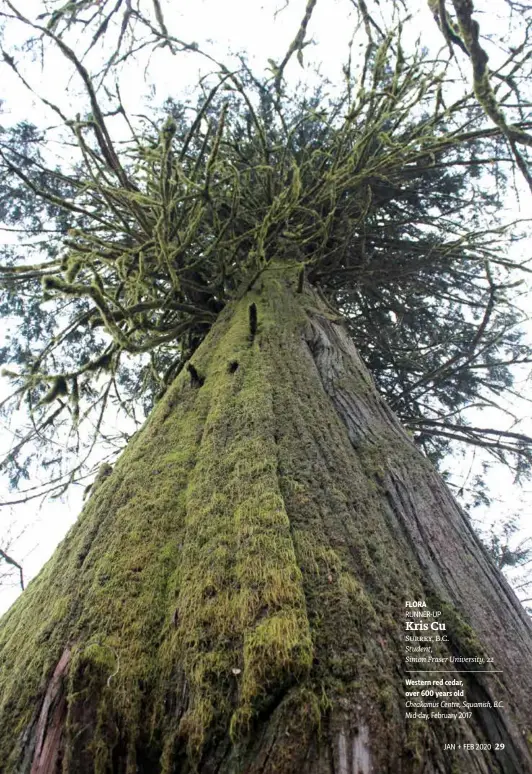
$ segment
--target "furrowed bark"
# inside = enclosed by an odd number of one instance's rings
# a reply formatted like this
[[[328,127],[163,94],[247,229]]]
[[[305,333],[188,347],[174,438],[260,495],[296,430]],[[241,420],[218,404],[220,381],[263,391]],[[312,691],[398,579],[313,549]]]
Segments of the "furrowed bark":
[[[531,772],[532,633],[528,618],[442,482],[381,399],[342,326],[310,289],[301,289],[297,273],[277,263],[264,272],[241,301],[225,309],[194,357],[195,380],[185,368],[105,480],[94,490],[79,519],[46,567],[4,618],[0,630],[0,757],[6,774],[112,773],[325,774],[478,774]],[[469,702],[503,701],[501,709],[473,708],[471,719],[405,719],[404,600],[424,599],[442,612],[450,639],[439,651],[458,657],[493,656],[495,673],[462,674]],[[504,743],[504,750],[463,751],[462,744]]]

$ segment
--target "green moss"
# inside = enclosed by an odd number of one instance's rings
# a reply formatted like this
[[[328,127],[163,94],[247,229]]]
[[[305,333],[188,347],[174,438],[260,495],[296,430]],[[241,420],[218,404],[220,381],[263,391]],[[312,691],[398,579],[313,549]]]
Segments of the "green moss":
[[[322,573],[330,574],[340,572],[342,565],[342,561],[340,557],[334,550],[319,542],[312,531],[300,529],[293,529],[293,535],[294,543],[297,550],[299,559],[302,565],[307,571],[311,570],[317,574]],[[305,495],[300,498],[295,498],[301,506],[305,504]]]
[[[368,441],[361,444],[358,449],[359,458],[365,470],[370,477],[376,477],[379,481],[384,477],[387,465],[387,448],[382,444],[377,444],[372,441]]]
[[[419,766],[423,765],[425,753],[428,743],[428,730],[426,724],[421,720],[416,718],[411,720],[407,727],[407,730],[404,747],[404,755],[411,763]]]
[[[203,421],[208,406],[180,380],[171,388],[144,431],[137,436],[111,474],[91,496],[78,521],[52,559],[4,619],[0,630],[0,658],[3,680],[0,708],[0,755],[8,771],[16,769],[19,749],[12,746],[12,738],[19,738],[31,720],[66,642],[76,642],[90,674],[92,669],[101,677],[85,686],[70,684],[69,705],[76,706],[78,695],[101,706],[111,700],[100,695],[119,658],[120,668],[109,686],[115,711],[133,741],[140,732],[139,717],[144,692],[138,688],[141,680],[156,697],[159,677],[157,654],[173,606],[169,590],[180,560],[180,546],[183,534],[185,510],[183,489],[193,465]],[[168,422],[172,404],[180,406],[181,412]],[[23,650],[11,644],[23,641],[27,644]],[[100,748],[109,747],[109,740],[101,739]],[[103,673],[96,661],[106,661]],[[97,641],[88,648],[82,645]]]
[[[387,684],[381,687],[380,688],[378,693],[379,701],[383,713],[388,714],[392,714],[397,698],[396,693],[395,686]]]
[[[472,627],[468,625],[455,607],[450,603],[443,600],[432,593],[427,598],[427,603],[432,609],[441,611],[441,619],[447,627],[446,632],[455,651],[466,657],[486,657],[486,653]]]
[[[179,728],[188,739],[190,752],[198,754],[210,725],[227,710],[227,685],[234,679],[232,669],[242,669],[238,682],[239,705],[233,715],[232,730],[247,728],[264,695],[273,696],[297,678],[311,664],[312,650],[301,578],[290,534],[289,523],[278,483],[270,373],[256,344],[250,345],[248,327],[249,296],[235,310],[228,330],[206,375],[203,391],[211,397],[200,449],[187,489],[186,522],[177,606],[180,625],[175,648],[182,648],[191,689],[191,705]],[[257,294],[255,303],[261,333],[268,331],[267,313]],[[238,360],[239,369],[231,372],[227,364]]]
[[[295,772],[331,709],[352,708],[387,740],[387,756],[407,749],[422,761],[426,744],[436,744],[423,723],[405,728],[401,673],[403,600],[424,597],[419,569],[406,553],[390,521],[380,480],[399,451],[400,440],[353,446],[319,378],[304,338],[309,321],[304,307],[320,305],[309,290],[296,294],[297,272],[285,277],[284,267],[274,264],[235,305],[226,308],[193,359],[204,383],[192,385],[184,370],[170,386],[149,420],[111,472],[93,492],[79,520],[45,568],[3,620],[0,629],[0,756],[9,774],[17,771],[24,732],[30,727],[65,645],[72,647],[72,660],[65,689],[68,701],[66,769],[89,754],[98,774],[108,771],[116,744],[130,771],[136,770],[136,748],[147,750],[163,774],[170,774],[187,757],[189,766],[199,761],[211,742],[231,732],[235,772],[244,772],[256,722],[265,722],[272,746],[271,757],[278,771]],[[436,602],[453,635],[453,647],[469,655],[477,646],[474,636],[455,611]],[[251,342],[249,334],[249,304],[257,308],[257,330]],[[414,453],[408,444],[401,459],[410,462]],[[345,389],[352,389],[357,377],[348,374]],[[357,389],[370,390],[363,376]]]
[[[51,612],[51,622],[59,622],[63,620],[68,614],[71,604],[72,600],[70,596],[64,596],[66,597],[61,597],[53,602],[53,606]]]

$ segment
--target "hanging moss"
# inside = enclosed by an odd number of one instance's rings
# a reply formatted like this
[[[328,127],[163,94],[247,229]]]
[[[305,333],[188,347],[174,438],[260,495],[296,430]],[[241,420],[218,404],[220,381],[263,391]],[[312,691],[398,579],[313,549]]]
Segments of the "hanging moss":
[[[64,376],[56,376],[53,380],[52,384],[48,392],[43,397],[40,402],[42,404],[50,404],[57,398],[63,396],[68,395],[68,387],[67,382]]]

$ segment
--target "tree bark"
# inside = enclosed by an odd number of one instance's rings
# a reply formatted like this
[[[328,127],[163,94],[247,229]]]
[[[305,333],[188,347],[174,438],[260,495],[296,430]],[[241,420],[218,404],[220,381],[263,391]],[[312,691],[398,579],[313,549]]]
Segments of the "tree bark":
[[[342,325],[310,287],[299,293],[297,275],[281,264],[270,265],[238,302],[225,309],[192,359],[192,370],[183,370],[111,472],[93,491],[80,517],[50,561],[1,622],[0,637],[0,758],[5,774],[113,773],[290,774],[531,774],[532,631],[528,618],[442,481],[383,402]],[[448,639],[432,649],[439,656],[474,660],[447,662],[445,678],[463,678],[466,699],[474,705],[502,702],[502,707],[475,706],[455,720],[405,716],[405,680],[428,677],[408,671],[405,634],[405,602],[423,599],[445,622]],[[485,655],[492,663],[477,669]]]

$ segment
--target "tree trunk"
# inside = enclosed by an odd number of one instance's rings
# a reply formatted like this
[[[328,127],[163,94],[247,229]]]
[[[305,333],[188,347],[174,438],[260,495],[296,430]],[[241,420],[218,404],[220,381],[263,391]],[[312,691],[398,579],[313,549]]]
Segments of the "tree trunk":
[[[242,774],[474,774],[531,772],[532,632],[526,615],[443,483],[380,398],[341,323],[310,288],[298,293],[296,275],[280,265],[271,265],[238,302],[224,310],[209,335],[107,477],[95,486],[80,518],[47,565],[5,617],[0,630],[0,758],[5,774],[161,773]],[[429,711],[405,706],[406,679],[430,681],[435,678],[464,680],[465,699],[474,705],[455,719],[423,716]],[[446,641],[433,644],[432,655],[450,659],[435,667],[407,661],[406,621],[423,622],[444,621]],[[408,619],[406,603],[417,600],[442,616]],[[414,673],[425,666],[442,674]]]

